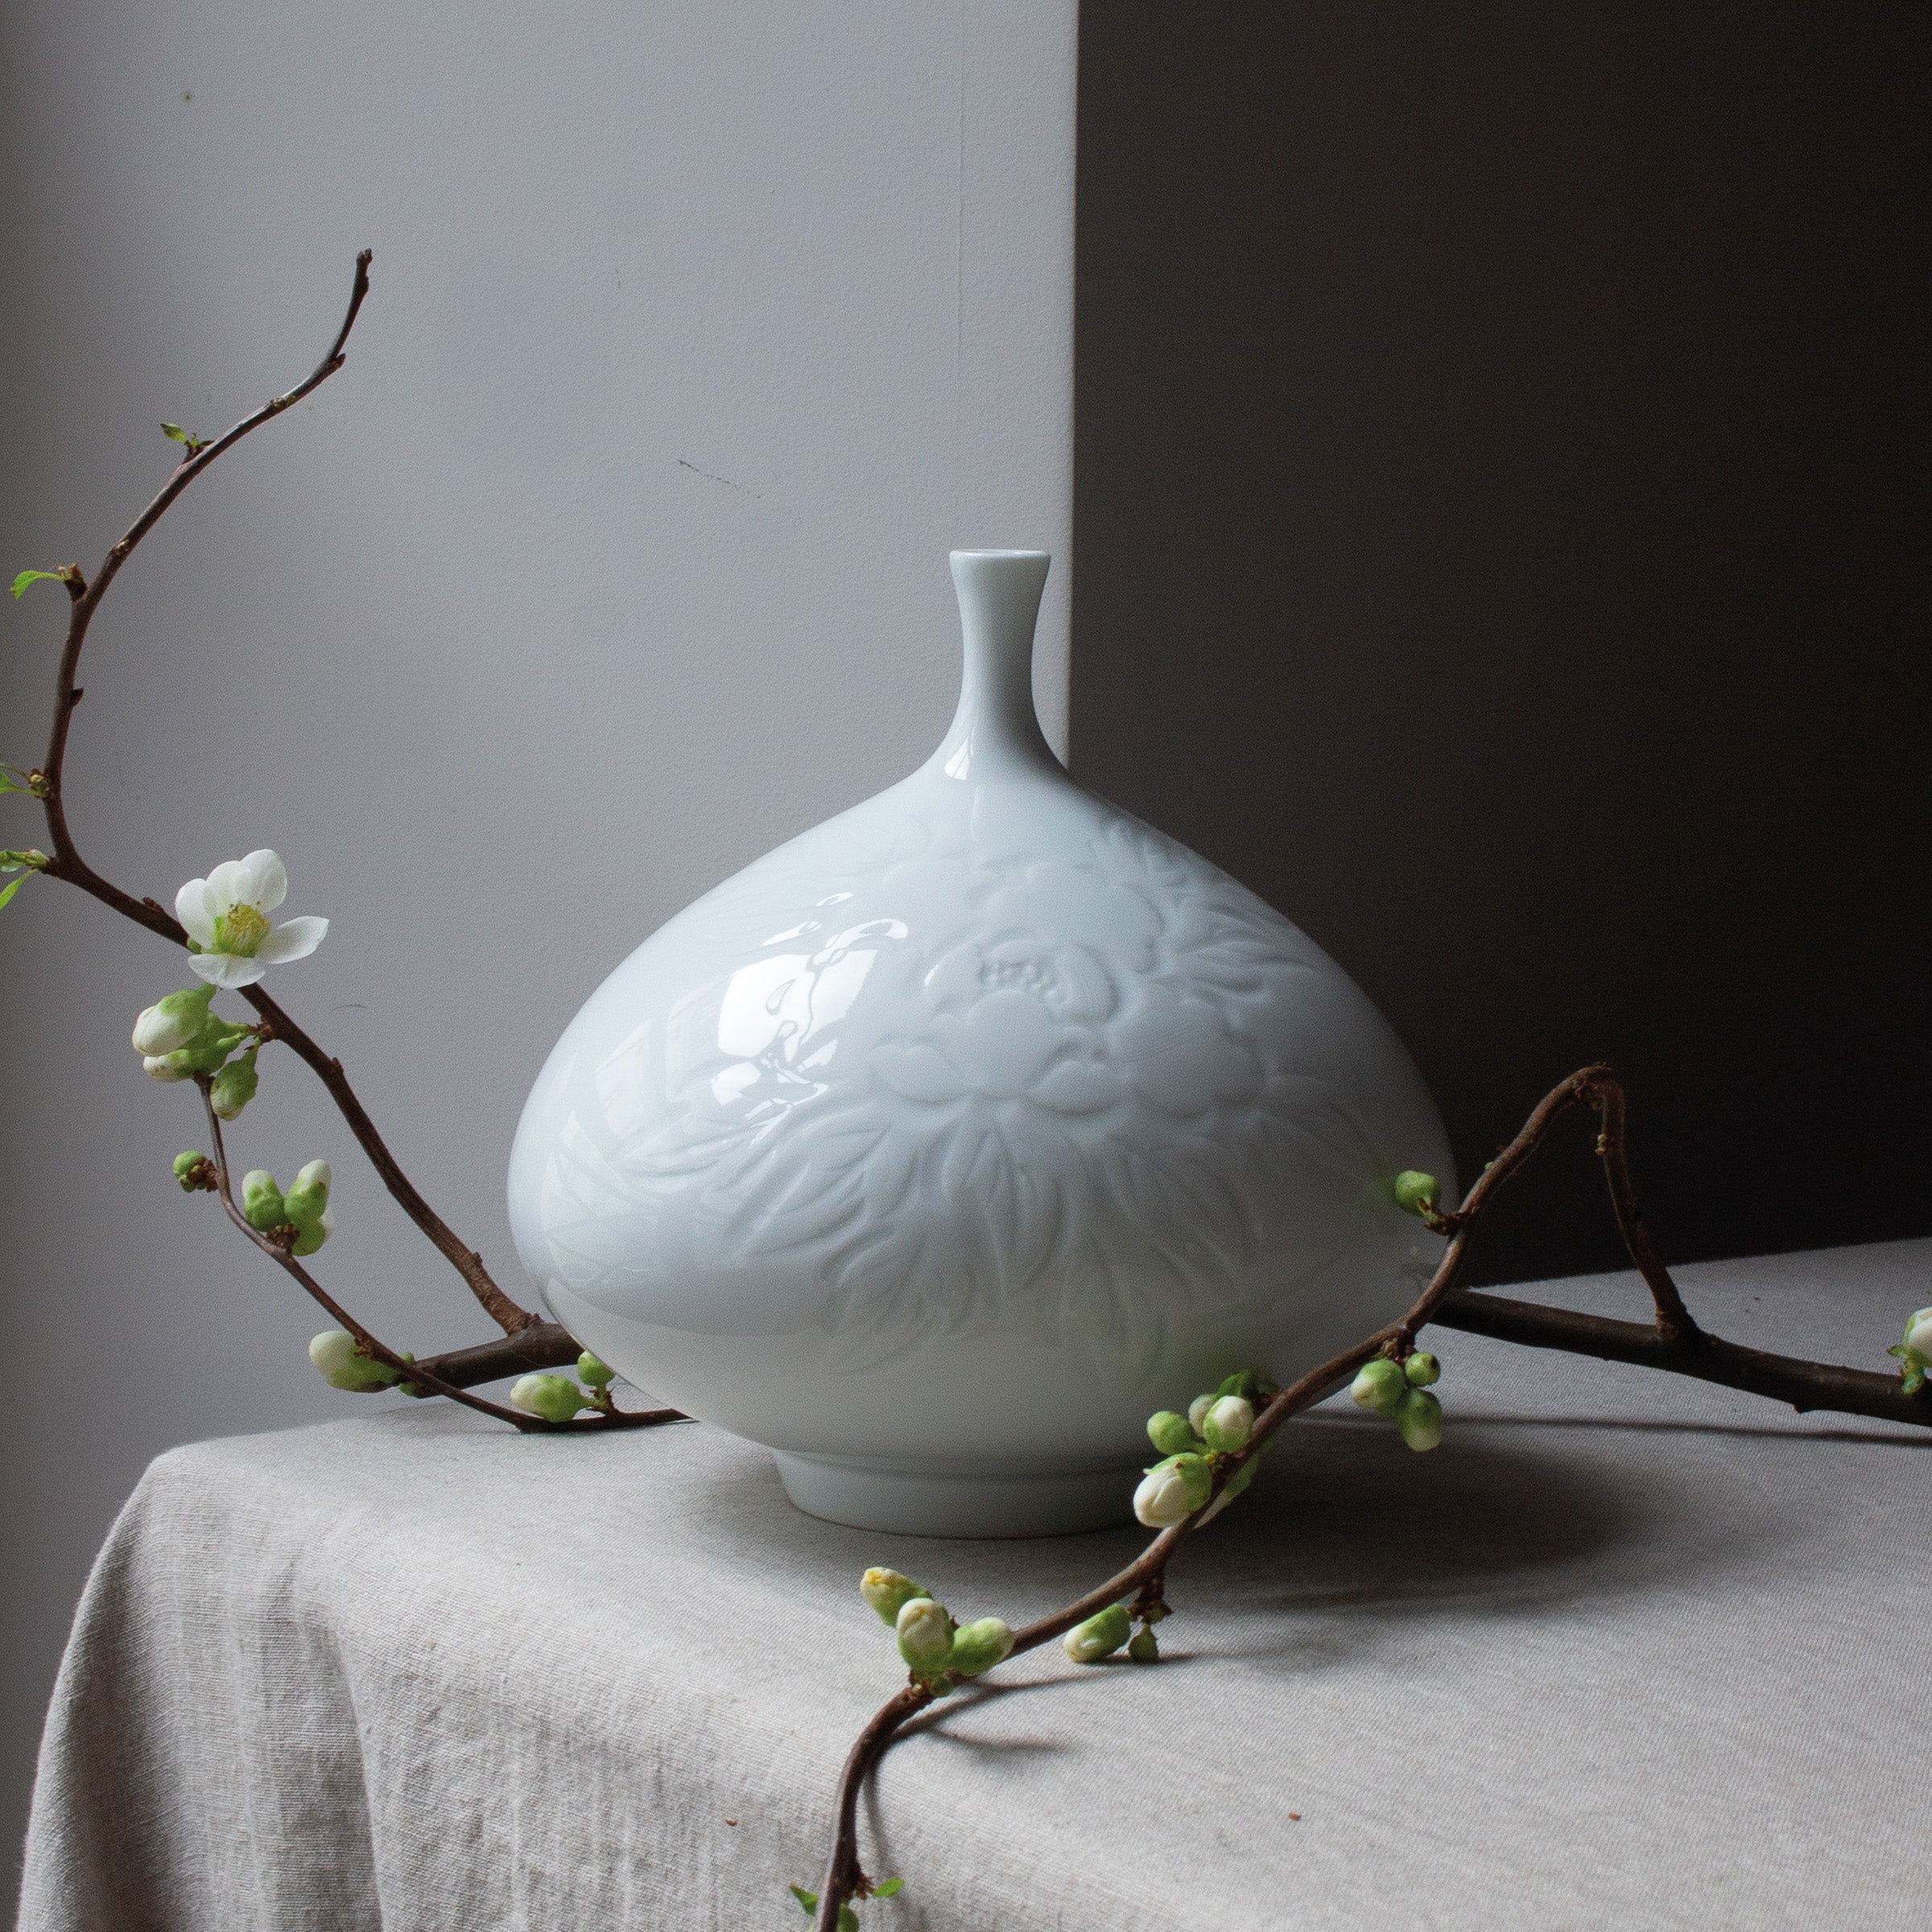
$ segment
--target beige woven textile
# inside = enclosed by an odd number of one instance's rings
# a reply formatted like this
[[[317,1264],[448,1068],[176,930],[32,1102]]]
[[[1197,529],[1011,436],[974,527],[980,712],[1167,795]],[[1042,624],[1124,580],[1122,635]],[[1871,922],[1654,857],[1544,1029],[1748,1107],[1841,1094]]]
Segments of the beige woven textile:
[[[1443,1932],[1922,1927],[1932,1922],[1931,1444],[1882,1425],[1790,1415],[1721,1390],[1440,1334],[1449,1433],[1435,1455],[1410,1455],[1385,1426],[1328,1411],[1294,1426],[1255,1489],[1178,1567],[1160,1666],[1070,1666],[1055,1647],[1013,1664],[891,1754],[866,1810],[867,1862],[908,1886],[861,1914],[877,1932],[1138,1932],[1282,1927]],[[832,1780],[851,1734],[898,1677],[890,1640],[857,1596],[859,1571],[884,1560],[925,1579],[962,1615],[1037,1613],[1111,1571],[1135,1545],[1125,1531],[1019,1546],[909,1541],[840,1530],[791,1511],[762,1452],[699,1426],[592,1442],[525,1440],[454,1411],[386,1398],[339,1424],[184,1448],[158,1460],[120,1518],[90,1583],[59,1683],[42,1758],[21,1922],[28,1932],[803,1932],[786,1881],[815,1882]],[[1686,1269],[1691,1302],[1744,1339],[1880,1365],[1908,1310],[1932,1299],[1932,1241]],[[1558,1285],[1561,1299],[1633,1312],[1628,1277]]]

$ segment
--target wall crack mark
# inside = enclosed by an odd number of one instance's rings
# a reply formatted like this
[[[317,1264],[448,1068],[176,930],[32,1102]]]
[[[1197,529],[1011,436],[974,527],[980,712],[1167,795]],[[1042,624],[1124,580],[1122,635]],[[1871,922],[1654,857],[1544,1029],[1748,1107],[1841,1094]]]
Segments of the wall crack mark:
[[[752,497],[755,500],[763,500],[759,493],[755,492],[725,477],[705,470],[683,458],[675,459],[679,465],[695,474]]]

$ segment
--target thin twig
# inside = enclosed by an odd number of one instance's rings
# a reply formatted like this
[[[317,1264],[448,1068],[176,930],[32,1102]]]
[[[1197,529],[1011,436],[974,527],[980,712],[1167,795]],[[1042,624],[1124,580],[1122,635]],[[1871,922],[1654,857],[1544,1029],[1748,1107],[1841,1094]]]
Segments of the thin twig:
[[[870,1882],[857,1861],[857,1803],[865,1777],[905,1723],[933,1701],[933,1692],[925,1685],[914,1682],[902,1686],[876,1712],[854,1742],[841,1771],[836,1801],[837,1823],[833,1856],[823,1884],[814,1922],[815,1932],[836,1932],[839,1909],[855,1895],[861,1895]]]
[[[1653,1297],[1657,1331],[1666,1339],[1695,1343],[1703,1334],[1686,1306],[1675,1283],[1652,1245],[1637,1198],[1628,1161],[1624,1089],[1607,1068],[1586,1070],[1581,1096],[1596,1108],[1601,1122],[1596,1149],[1603,1164],[1621,1238]]]
[[[81,579],[76,569],[67,580],[72,602],[68,635],[60,660],[56,706],[42,769],[48,784],[43,798],[56,855],[80,864],[67,828],[60,794],[68,726],[81,693],[73,685],[80,656],[93,617],[122,567],[171,506],[207,468],[250,433],[306,396],[344,365],[345,344],[368,292],[373,251],[365,249],[357,256],[349,307],[331,348],[308,377],[289,392],[275,397],[221,436],[188,455],[122,536],[112,545],[91,582]]]
[[[76,566],[62,573],[70,598],[68,625],[57,672],[53,720],[36,790],[45,815],[51,852],[43,873],[76,886],[155,935],[184,947],[188,937],[178,922],[153,899],[137,899],[97,873],[81,855],[68,822],[64,791],[64,760],[72,715],[84,693],[75,680],[91,622],[122,567],[171,506],[206,469],[248,434],[304,398],[344,365],[346,345],[369,290],[372,250],[358,254],[348,308],[329,349],[304,380],[239,422],[221,436],[191,452],[131,526],[111,547],[90,582]],[[287,1044],[318,1076],[392,1197],[468,1285],[480,1305],[507,1334],[540,1322],[496,1283],[479,1254],[462,1241],[407,1179],[361,1103],[341,1066],[258,985],[243,989],[243,997],[269,1024],[270,1036]]]

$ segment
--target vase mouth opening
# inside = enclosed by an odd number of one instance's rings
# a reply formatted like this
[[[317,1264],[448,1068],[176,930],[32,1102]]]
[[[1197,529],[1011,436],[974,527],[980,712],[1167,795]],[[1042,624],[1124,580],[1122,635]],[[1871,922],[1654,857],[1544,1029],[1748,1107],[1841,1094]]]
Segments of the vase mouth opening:
[[[1034,561],[1046,559],[1050,553],[1037,550],[990,548],[955,550],[950,553],[951,558],[956,560],[974,561],[983,560],[1020,560]]]

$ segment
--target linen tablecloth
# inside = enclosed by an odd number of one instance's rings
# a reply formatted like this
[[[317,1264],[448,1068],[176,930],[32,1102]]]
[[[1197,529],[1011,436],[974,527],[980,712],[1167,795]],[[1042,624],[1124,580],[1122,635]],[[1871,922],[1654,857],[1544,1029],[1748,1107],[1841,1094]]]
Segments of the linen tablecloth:
[[[1891,1426],[1790,1413],[1704,1385],[1439,1331],[1448,1432],[1435,1455],[1410,1454],[1389,1426],[1331,1406],[1293,1425],[1253,1490],[1176,1565],[1160,1664],[1074,1667],[1053,1645],[946,1703],[889,1757],[864,1810],[865,1861],[907,1887],[861,1915],[877,1932],[1171,1932],[1171,1928],[1892,1928],[1927,1923],[1932,1775],[1926,1712],[1932,1440]],[[695,1425],[597,1441],[526,1439],[454,1410],[386,1398],[353,1420],[175,1451],[155,1462],[117,1524],[88,1588],[54,1698],[31,1831],[22,1922],[28,1932],[462,1932],[803,1928],[786,1883],[816,1884],[833,1777],[852,1732],[901,1678],[890,1637],[857,1596],[861,1568],[885,1561],[927,1581],[960,1616],[1037,1614],[1113,1571],[1138,1542],[1129,1531],[1006,1545],[900,1539],[815,1522],[791,1509],[762,1451]],[[1932,1299],[1932,1241],[1685,1269],[1692,1307],[1740,1340],[1880,1366],[1908,1310]],[[1567,1303],[1636,1313],[1631,1278],[1604,1276],[1538,1291]]]

